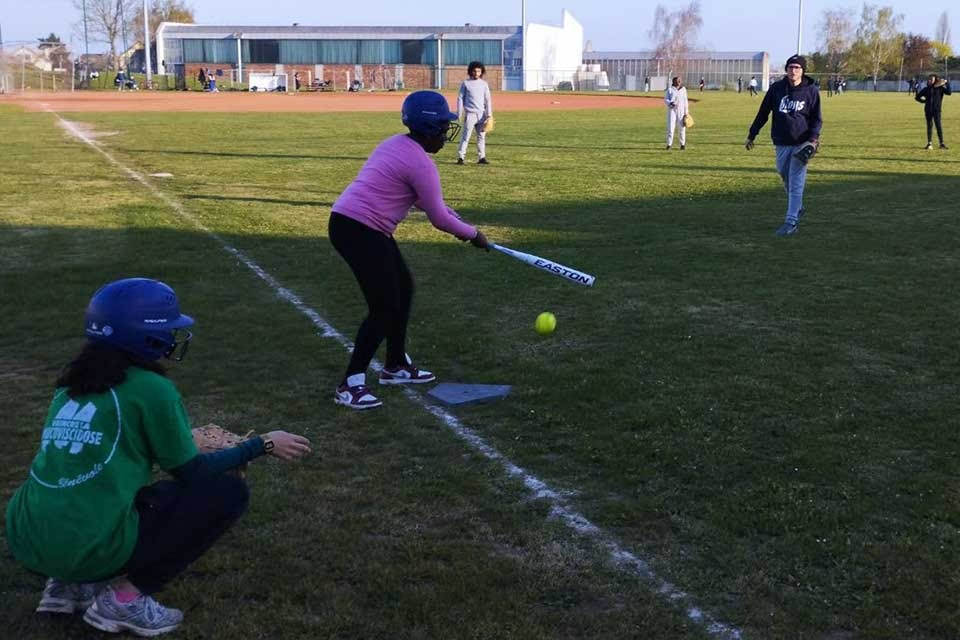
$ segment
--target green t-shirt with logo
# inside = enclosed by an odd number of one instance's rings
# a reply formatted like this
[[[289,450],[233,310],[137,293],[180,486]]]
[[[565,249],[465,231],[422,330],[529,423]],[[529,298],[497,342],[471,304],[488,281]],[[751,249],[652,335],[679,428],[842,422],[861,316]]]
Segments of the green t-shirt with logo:
[[[65,388],[56,390],[45,422],[39,450],[32,463],[27,481],[15,493],[6,511],[8,543],[15,557],[29,569],[69,582],[87,582],[113,575],[125,565],[135,546],[138,533],[138,514],[133,502],[138,491],[151,482],[154,463],[166,471],[184,464],[197,454],[183,402],[173,383],[163,376],[132,366],[123,382],[105,393],[70,398]]]

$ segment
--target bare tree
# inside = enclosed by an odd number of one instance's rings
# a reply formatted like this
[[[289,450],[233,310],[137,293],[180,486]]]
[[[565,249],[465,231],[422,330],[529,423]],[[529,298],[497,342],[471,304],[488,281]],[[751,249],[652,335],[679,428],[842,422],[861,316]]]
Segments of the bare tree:
[[[875,91],[882,67],[895,60],[899,63],[903,44],[902,36],[898,30],[903,18],[903,14],[895,14],[891,6],[880,7],[864,4],[857,32],[857,39],[852,50],[861,68],[872,76]]]
[[[948,13],[944,10],[938,18],[936,27],[934,40],[948,46],[950,45],[950,41],[951,33],[949,24]]]
[[[671,12],[662,5],[657,5],[652,26],[649,34],[654,44],[654,57],[665,62],[670,73],[681,75],[684,71],[688,54],[692,51],[697,34],[703,22],[700,12],[699,0],[693,0],[686,8]]]
[[[116,53],[117,41],[125,29],[124,18],[132,15],[140,4],[141,0],[73,0],[73,6],[83,17],[84,3],[86,11],[86,28],[92,41],[108,44],[109,48],[109,60],[114,69],[118,68],[119,63]],[[82,16],[79,30],[83,31]]]
[[[843,72],[848,60],[850,49],[854,39],[853,11],[849,9],[828,9],[823,12],[819,26],[820,38],[822,50],[827,66],[825,70],[835,74]]]
[[[152,38],[160,24],[164,22],[174,22],[191,24],[195,22],[193,9],[179,0],[152,0],[148,6],[150,34]],[[136,11],[132,17],[129,30],[137,38],[142,38],[143,30],[143,11]]]

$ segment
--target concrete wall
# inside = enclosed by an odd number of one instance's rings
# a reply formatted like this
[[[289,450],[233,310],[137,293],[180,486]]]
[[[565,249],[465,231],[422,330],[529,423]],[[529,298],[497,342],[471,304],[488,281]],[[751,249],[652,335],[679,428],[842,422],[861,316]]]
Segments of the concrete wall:
[[[566,10],[562,11],[561,27],[531,23],[526,26],[526,39],[524,45],[524,90],[537,91],[547,88],[553,88],[560,82],[567,81],[572,82],[583,57],[583,26]]]

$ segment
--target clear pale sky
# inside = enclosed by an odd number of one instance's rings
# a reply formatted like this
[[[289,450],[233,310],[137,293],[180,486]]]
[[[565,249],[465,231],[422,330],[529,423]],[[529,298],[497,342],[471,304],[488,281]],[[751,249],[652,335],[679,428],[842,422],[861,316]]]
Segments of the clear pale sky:
[[[367,0],[308,2],[301,0],[186,0],[199,23],[230,25],[286,25],[293,24],[325,26],[378,25],[452,26],[467,23],[478,25],[519,25],[521,21],[521,0],[480,0],[468,3],[432,0]],[[703,23],[698,44],[709,50],[769,51],[776,65],[795,51],[799,0],[701,0]],[[533,22],[558,25],[564,7],[584,26],[584,37],[596,51],[651,49],[648,28],[658,2],[672,10],[688,4],[682,1],[612,0],[526,0],[527,20]],[[0,30],[5,47],[17,41],[33,41],[53,32],[79,52],[83,49],[82,36],[76,35],[72,26],[81,18],[70,0],[0,0]],[[890,6],[904,15],[903,30],[932,37],[941,11],[953,9],[950,22],[954,50],[960,49],[960,7],[955,0],[890,1],[876,0],[875,5]],[[824,9],[851,7],[857,17],[863,4],[846,0],[804,0],[803,51],[817,50],[817,25]],[[91,52],[105,50],[105,45],[91,43]]]

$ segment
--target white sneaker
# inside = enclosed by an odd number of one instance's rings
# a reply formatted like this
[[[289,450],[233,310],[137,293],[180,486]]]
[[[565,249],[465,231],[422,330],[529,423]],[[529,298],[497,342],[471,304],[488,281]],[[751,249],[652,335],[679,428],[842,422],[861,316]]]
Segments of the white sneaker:
[[[82,612],[92,604],[98,592],[103,589],[106,583],[102,582],[94,583],[68,583],[52,578],[48,578],[36,611],[42,613],[59,613],[70,614]]]
[[[165,607],[148,595],[142,594],[129,603],[121,603],[117,601],[114,590],[108,586],[99,593],[84,615],[84,621],[102,631],[113,633],[125,631],[144,637],[151,637],[172,631],[177,628],[184,618],[180,610]]]

